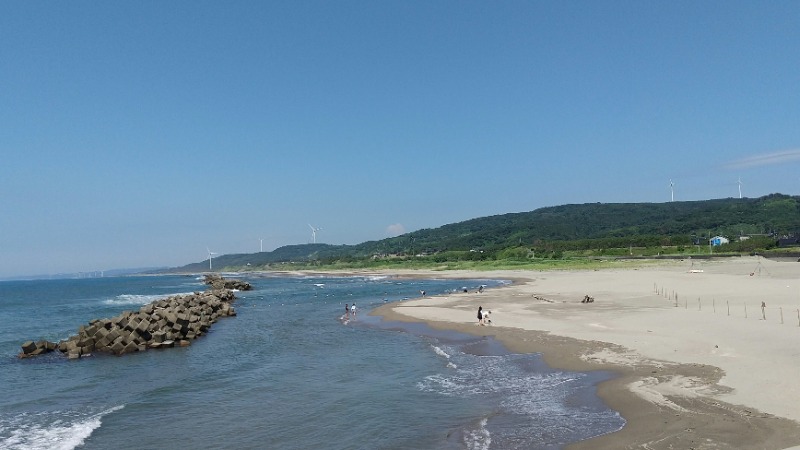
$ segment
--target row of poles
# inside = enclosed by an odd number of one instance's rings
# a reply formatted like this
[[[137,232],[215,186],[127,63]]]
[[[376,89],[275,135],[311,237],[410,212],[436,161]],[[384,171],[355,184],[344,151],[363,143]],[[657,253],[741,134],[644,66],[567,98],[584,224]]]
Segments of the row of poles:
[[[663,287],[658,287],[656,283],[654,283],[654,293],[655,293],[671,301],[674,301],[674,306],[679,308],[679,294],[673,291],[668,291]],[[767,308],[762,301],[761,310],[762,320],[766,320],[766,310]],[[783,308],[779,306],[780,319],[780,323],[784,325],[784,317]],[[727,299],[725,303],[727,311],[727,315],[731,316],[730,303]],[[744,312],[744,318],[748,318],[747,304],[743,302]],[[698,310],[702,310],[702,305],[701,298],[697,297],[697,304]],[[716,312],[716,303],[715,298],[712,298],[712,309],[715,314]],[[800,327],[800,308],[796,309],[798,323],[798,327]],[[684,305],[685,309],[688,309],[688,299],[684,299]]]

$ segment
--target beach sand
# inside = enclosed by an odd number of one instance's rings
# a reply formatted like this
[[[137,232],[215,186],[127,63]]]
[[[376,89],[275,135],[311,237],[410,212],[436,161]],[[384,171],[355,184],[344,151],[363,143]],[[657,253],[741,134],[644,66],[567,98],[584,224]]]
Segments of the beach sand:
[[[606,370],[620,375],[598,387],[599,396],[628,421],[622,430],[573,445],[573,449],[612,449],[635,448],[662,449],[771,449],[800,448],[800,262],[776,262],[755,256],[701,261],[671,261],[626,268],[610,261],[608,269],[577,271],[393,271],[394,276],[515,280],[512,286],[429,297],[384,305],[373,312],[388,320],[428,322],[433,327],[496,337],[514,352],[539,352],[553,368],[577,371]],[[491,312],[491,326],[478,326],[476,316],[478,305]],[[596,299],[591,303],[580,303],[586,294]],[[761,301],[767,303],[762,316]]]

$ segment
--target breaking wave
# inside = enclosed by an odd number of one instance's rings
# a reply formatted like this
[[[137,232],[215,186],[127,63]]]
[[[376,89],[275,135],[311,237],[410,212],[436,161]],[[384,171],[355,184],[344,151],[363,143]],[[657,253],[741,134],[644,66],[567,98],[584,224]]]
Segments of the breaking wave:
[[[97,413],[85,415],[72,411],[39,413],[35,414],[27,413],[19,415],[8,420],[0,418],[0,448],[12,450],[71,450],[81,446],[84,442],[102,423],[102,418],[106,415],[124,408],[124,405],[119,405]]]

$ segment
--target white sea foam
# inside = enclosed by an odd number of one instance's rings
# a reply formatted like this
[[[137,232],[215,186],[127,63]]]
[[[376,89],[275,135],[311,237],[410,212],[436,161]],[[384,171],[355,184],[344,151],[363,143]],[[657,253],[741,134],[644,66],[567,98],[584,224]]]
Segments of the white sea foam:
[[[462,431],[462,438],[466,448],[479,450],[488,449],[492,444],[501,446],[521,441],[544,445],[545,441],[566,443],[576,438],[587,438],[598,432],[611,432],[624,424],[617,413],[593,406],[575,405],[568,399],[585,384],[587,375],[580,373],[544,371],[536,370],[531,355],[479,356],[468,354],[446,347],[450,355],[448,359],[448,369],[437,374],[426,376],[416,384],[420,391],[450,397],[479,399],[497,407],[492,411],[500,416],[503,424],[495,429],[486,419],[466,426]],[[547,430],[547,437],[543,438],[542,430]],[[507,448],[517,448],[513,445]]]
[[[475,429],[465,431],[463,437],[466,447],[471,450],[488,450],[491,445],[491,436],[489,431],[487,428],[488,418],[484,418],[480,420],[477,428]]]
[[[389,278],[388,276],[368,276],[364,277],[364,280],[369,281],[381,281],[385,280]]]
[[[426,376],[421,382],[417,383],[417,388],[424,392],[432,392],[447,396],[457,396],[465,394],[464,385],[462,381],[457,377],[450,377],[440,374]]]
[[[124,408],[123,404],[92,415],[80,417],[80,415],[73,412],[26,414],[18,416],[0,427],[0,448],[11,450],[71,450],[81,446],[94,430],[100,427],[102,417],[106,415]],[[58,414],[56,418],[49,418],[54,414]]]
[[[190,292],[184,292],[182,293],[150,295],[127,294],[123,294],[111,299],[104,300],[102,303],[106,305],[118,306],[135,305],[144,305],[162,299],[173,296],[182,295],[186,295],[193,294]]]
[[[539,412],[545,404],[554,413],[561,413],[564,407],[559,398],[565,392],[569,392],[571,388],[561,386],[580,381],[581,375],[559,372],[524,372],[512,361],[520,357],[515,355],[505,356],[477,356],[458,353],[450,356],[433,345],[434,351],[448,358],[448,367],[457,370],[427,376],[417,385],[420,390],[450,396],[460,396],[469,397],[490,394],[498,396],[505,411],[520,414],[533,414]]]
[[[450,359],[450,355],[443,350],[439,347],[434,345],[431,345],[435,353],[448,359]]]

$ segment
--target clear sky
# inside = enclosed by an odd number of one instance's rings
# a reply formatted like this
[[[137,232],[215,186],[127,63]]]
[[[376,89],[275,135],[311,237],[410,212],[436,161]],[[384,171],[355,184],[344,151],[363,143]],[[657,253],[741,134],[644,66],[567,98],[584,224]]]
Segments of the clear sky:
[[[0,276],[175,265],[205,260],[208,248],[216,253],[249,253],[285,245],[311,242],[310,224],[319,228],[317,243],[352,244],[473,218],[569,203],[668,202],[673,179],[675,201],[738,197],[739,179],[744,197],[800,193],[800,1],[673,1],[296,1],[0,2]]]

